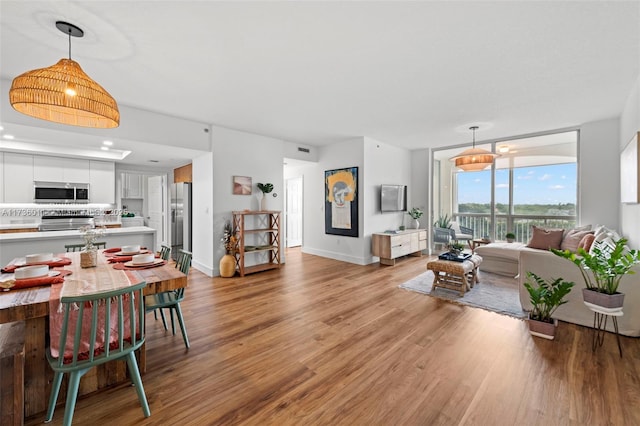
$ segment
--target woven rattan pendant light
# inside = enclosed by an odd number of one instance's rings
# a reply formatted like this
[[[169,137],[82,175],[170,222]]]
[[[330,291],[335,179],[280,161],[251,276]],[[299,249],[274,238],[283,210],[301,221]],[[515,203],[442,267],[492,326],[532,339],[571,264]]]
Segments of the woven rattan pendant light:
[[[84,73],[79,64],[71,59],[71,36],[82,37],[85,32],[76,26],[59,20],[55,26],[69,36],[69,59],[62,59],[57,63],[47,68],[37,69],[21,74],[13,80],[9,95],[11,104],[14,109],[29,116],[49,121],[70,125],[97,128],[113,128],[119,125],[120,116],[116,101],[106,90]]]
[[[476,126],[468,128],[473,131],[473,146],[459,154],[460,155],[451,158],[450,161],[455,161],[455,166],[465,171],[480,171],[492,165],[495,158],[499,156],[499,155],[480,148],[475,148],[475,131],[480,127]]]

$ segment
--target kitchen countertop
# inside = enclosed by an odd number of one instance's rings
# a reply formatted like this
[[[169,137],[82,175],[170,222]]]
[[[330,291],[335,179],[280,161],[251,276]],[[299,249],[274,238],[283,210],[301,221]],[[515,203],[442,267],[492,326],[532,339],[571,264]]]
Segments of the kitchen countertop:
[[[68,237],[73,237],[82,240],[81,233],[77,230],[69,230],[67,231],[46,231],[32,232],[10,233],[0,234],[0,243],[4,241],[28,240],[49,239],[68,239]],[[117,235],[141,233],[147,233],[156,232],[155,229],[144,226],[137,226],[139,227],[116,228],[111,228],[105,231],[105,236],[112,235]]]
[[[7,229],[19,229],[38,228],[41,222],[34,222],[30,223],[18,223],[0,224],[0,230]],[[100,226],[117,225],[121,225],[121,221],[113,221],[109,222],[95,222],[95,226],[99,227]],[[59,230],[55,232],[60,232]]]

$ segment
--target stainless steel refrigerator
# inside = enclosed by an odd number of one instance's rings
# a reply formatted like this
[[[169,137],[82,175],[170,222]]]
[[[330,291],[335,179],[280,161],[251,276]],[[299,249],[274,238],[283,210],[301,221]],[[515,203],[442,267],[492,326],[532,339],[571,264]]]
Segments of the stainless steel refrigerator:
[[[171,234],[172,258],[176,259],[180,249],[192,251],[192,217],[191,198],[192,188],[191,183],[175,183],[171,185]]]

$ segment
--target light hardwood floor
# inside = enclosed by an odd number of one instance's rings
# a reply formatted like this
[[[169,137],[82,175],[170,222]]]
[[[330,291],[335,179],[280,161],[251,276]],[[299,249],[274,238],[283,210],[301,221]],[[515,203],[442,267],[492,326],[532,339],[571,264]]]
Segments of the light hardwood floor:
[[[152,414],[144,420],[133,386],[123,386],[79,399],[73,424],[146,425],[290,425],[640,425],[640,339],[623,338],[624,358],[619,357],[613,335],[607,334],[603,347],[592,353],[590,329],[561,322],[555,342],[531,337],[524,321],[473,308],[454,304],[396,288],[399,284],[425,271],[427,257],[402,259],[395,267],[359,266],[303,254],[297,249],[287,251],[287,264],[280,269],[232,279],[210,278],[192,269],[183,309],[192,348],[186,352],[180,334],[165,333],[160,322],[147,315],[148,372],[142,377]],[[60,424],[64,409],[58,406],[52,425]],[[29,418],[26,425],[40,425],[45,415]]]

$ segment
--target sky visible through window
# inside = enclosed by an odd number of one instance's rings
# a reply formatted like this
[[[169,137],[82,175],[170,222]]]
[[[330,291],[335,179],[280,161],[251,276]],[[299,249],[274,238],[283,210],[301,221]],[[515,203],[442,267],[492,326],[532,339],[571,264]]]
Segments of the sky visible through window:
[[[555,204],[576,203],[576,197],[577,167],[576,163],[518,168],[514,169],[514,205],[533,204]],[[462,172],[457,174],[458,184],[458,204],[470,203],[487,204],[491,202],[491,169],[479,172]],[[496,203],[509,204],[509,172],[505,169],[496,170]]]

